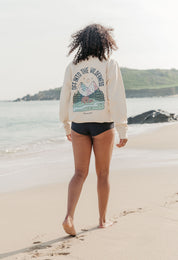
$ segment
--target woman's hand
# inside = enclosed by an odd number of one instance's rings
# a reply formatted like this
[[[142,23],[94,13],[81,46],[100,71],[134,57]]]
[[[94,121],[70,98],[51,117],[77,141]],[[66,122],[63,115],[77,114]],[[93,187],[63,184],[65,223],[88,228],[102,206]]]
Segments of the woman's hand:
[[[129,139],[120,139],[120,140],[119,144],[116,144],[116,146],[120,148],[125,146],[128,140]]]
[[[71,134],[67,134],[69,135],[66,135],[68,140],[71,141],[72,141],[72,139]]]

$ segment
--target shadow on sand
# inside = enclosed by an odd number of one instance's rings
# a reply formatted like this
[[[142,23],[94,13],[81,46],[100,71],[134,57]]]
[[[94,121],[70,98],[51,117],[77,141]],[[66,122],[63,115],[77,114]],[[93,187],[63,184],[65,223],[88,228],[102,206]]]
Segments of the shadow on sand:
[[[36,250],[45,249],[50,247],[54,244],[58,242],[63,242],[67,241],[69,242],[74,239],[78,239],[80,235],[82,235],[88,232],[88,231],[92,231],[98,229],[98,227],[97,226],[87,229],[84,230],[80,232],[78,232],[76,236],[72,236],[68,235],[67,236],[59,237],[59,238],[44,242],[40,242],[37,244],[24,248],[17,250],[4,253],[0,254],[0,259],[6,258],[7,257],[14,256],[21,253],[27,253],[32,252]]]

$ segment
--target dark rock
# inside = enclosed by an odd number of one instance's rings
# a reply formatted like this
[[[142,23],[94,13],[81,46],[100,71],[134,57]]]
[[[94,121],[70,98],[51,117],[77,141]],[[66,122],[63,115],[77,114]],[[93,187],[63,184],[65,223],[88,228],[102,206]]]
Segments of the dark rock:
[[[153,123],[167,122],[174,121],[178,121],[178,116],[172,113],[158,109],[159,110],[151,110],[138,115],[133,117],[129,117],[128,120],[128,124],[136,124]]]
[[[14,102],[18,102],[22,100],[20,98],[16,98],[18,99],[14,100]]]

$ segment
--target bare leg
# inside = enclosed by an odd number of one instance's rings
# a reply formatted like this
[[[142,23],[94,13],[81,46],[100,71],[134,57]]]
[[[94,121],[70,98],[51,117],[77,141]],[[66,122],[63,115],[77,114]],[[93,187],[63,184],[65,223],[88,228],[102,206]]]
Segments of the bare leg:
[[[106,221],[106,213],[109,196],[110,187],[109,180],[109,172],[110,162],[112,154],[114,142],[114,134],[115,136],[114,128],[112,128],[96,136],[93,136],[93,148],[95,156],[95,164],[97,176],[97,187],[98,195],[99,217],[99,227],[106,227],[112,225],[112,222]]]
[[[75,235],[76,233],[73,222],[74,214],[75,210],[83,185],[84,182],[88,174],[90,160],[92,147],[91,137],[89,136],[80,134],[72,130],[71,131],[72,143],[73,149],[75,168],[75,173],[71,180],[69,184],[68,191],[68,198],[67,213],[64,221],[63,224],[64,229],[68,234]]]

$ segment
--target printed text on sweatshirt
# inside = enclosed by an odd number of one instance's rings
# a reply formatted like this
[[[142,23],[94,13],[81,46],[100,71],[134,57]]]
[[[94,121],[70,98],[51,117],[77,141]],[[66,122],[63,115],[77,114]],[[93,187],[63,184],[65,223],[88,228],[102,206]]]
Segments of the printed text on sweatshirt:
[[[71,134],[71,122],[73,121],[78,123],[87,122],[114,122],[115,127],[121,139],[127,138],[127,112],[125,92],[123,81],[119,66],[116,60],[112,59],[101,61],[96,57],[88,57],[90,59],[81,61],[75,66],[71,61],[66,68],[64,78],[63,84],[60,96],[60,102],[59,117],[61,122],[63,122],[66,135]]]

